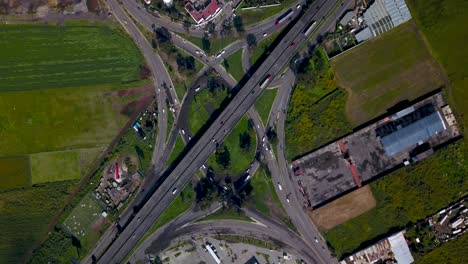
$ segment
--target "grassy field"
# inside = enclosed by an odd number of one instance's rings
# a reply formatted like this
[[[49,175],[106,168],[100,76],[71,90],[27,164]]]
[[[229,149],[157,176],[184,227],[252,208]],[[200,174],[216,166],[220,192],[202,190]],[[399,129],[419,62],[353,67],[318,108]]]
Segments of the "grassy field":
[[[31,176],[33,184],[76,179],[81,179],[80,162],[80,155],[79,151],[71,150],[73,151],[62,151],[33,154],[30,156],[31,160]]]
[[[271,7],[261,8],[255,9],[243,10],[242,7],[245,7],[245,4],[241,4],[241,5],[238,9],[238,15],[240,15],[242,19],[245,26],[248,26],[259,22],[260,21],[270,18],[270,17],[275,15],[290,7],[295,1],[293,0],[282,0],[280,5]]]
[[[212,93],[206,89],[202,89],[200,92],[195,95],[195,97],[190,106],[190,115],[189,120],[190,132],[194,135],[198,132],[201,127],[209,120],[210,114],[206,108],[207,105],[209,105],[214,109],[218,109],[223,101],[228,95],[227,89],[217,89]]]
[[[99,204],[91,196],[91,194],[87,194],[81,201],[72,211],[63,223],[63,226],[68,229],[68,231],[74,234],[74,236],[80,239],[87,234],[90,230],[93,223],[98,219],[103,210]]]
[[[139,66],[142,61],[142,57],[131,40],[121,32],[109,24],[90,22],[87,26],[84,22],[76,25],[70,23],[63,26],[31,24],[13,25],[0,25],[0,43],[1,48],[0,75],[1,91],[7,91],[30,90],[40,88],[56,88],[113,83],[126,83],[139,79]]]
[[[1,181],[0,186],[0,190],[5,189],[16,188],[25,186],[29,186],[31,183],[30,166],[29,157],[16,157],[0,158],[0,177]]]
[[[468,160],[467,142],[460,141],[436,152],[434,155],[414,166],[406,167],[396,171],[370,184],[378,205],[373,209],[351,220],[328,231],[324,232],[325,236],[338,256],[351,252],[367,241],[404,227],[409,222],[413,223],[435,213],[449,203],[460,198],[468,193],[468,182],[466,178],[468,174],[468,164],[464,161]]]
[[[168,160],[167,164],[169,167],[172,163],[178,156],[183,150],[185,148],[185,144],[183,143],[182,138],[181,136],[178,136],[176,142]]]
[[[263,214],[267,216],[272,216],[280,214],[285,214],[284,210],[277,194],[274,188],[271,176],[266,173],[263,169],[259,169],[255,175],[252,178],[250,183],[253,188],[250,198],[251,199],[248,203]]]
[[[278,36],[281,32],[281,31],[274,33],[271,35],[266,37],[266,38],[259,40],[256,41],[259,42],[253,49],[251,52],[250,60],[252,65],[253,65],[274,41]]]
[[[443,74],[440,68],[430,54],[414,23],[411,21],[400,26],[332,59],[331,63],[334,70],[340,87],[346,89],[350,95],[346,105],[349,120],[355,125],[363,123],[383,113],[398,102],[406,99],[411,100],[437,88],[444,87]]]
[[[230,56],[223,61],[223,64],[227,71],[238,81],[240,81],[245,74],[244,70],[242,66],[242,50],[240,50]]]
[[[2,227],[2,239],[0,242],[0,263],[20,263],[25,261],[25,256],[43,235],[44,236],[51,218],[64,204],[72,189],[76,185],[77,181],[65,181],[61,182],[42,184],[29,188],[0,193],[0,224]]]
[[[272,105],[276,96],[278,89],[266,89],[260,97],[255,104],[255,107],[259,114],[263,123],[267,124]]]
[[[465,23],[468,6],[468,2],[461,0],[447,0],[443,1],[433,0],[409,0],[408,5],[414,18],[428,43],[432,54],[444,69],[451,83],[451,87],[449,91],[451,103],[455,103],[455,108],[463,119],[465,129],[468,128],[468,106],[467,102],[468,94],[468,81],[466,71],[466,61],[468,61],[468,49],[464,40],[468,39],[468,24]]]
[[[468,255],[466,254],[466,250],[468,247],[468,235],[465,234],[460,237],[454,240],[448,242],[419,259],[414,263],[419,264],[436,264],[438,263],[451,264],[468,263]]]
[[[228,168],[224,168],[216,162],[215,155],[211,155],[208,161],[215,171],[224,175],[235,175],[242,172],[247,169],[249,165],[252,161],[254,157],[255,153],[256,143],[256,138],[254,129],[249,127],[248,122],[247,116],[244,116],[239,122],[234,129],[228,136],[223,143],[229,151],[230,155],[231,164]],[[250,137],[250,147],[247,149],[242,149],[240,146],[240,134],[245,133],[245,132],[249,133]]]

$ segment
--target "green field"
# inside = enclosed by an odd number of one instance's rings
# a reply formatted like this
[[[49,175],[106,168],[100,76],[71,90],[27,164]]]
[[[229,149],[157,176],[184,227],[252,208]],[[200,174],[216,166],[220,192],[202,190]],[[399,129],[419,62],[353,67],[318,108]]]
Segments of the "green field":
[[[113,83],[126,83],[139,79],[139,66],[142,61],[142,57],[131,40],[115,27],[103,23],[73,24],[69,23],[63,26],[37,24],[5,25],[0,25],[0,44],[2,48],[0,52],[0,83],[2,83],[1,91],[31,90],[41,88],[56,88]]]
[[[227,71],[238,81],[240,81],[245,74],[244,70],[242,66],[242,54],[243,52],[244,51],[240,50],[235,53],[231,55],[223,61],[223,64]]]
[[[0,263],[19,263],[24,262],[26,257],[40,238],[46,234],[47,227],[52,218],[63,206],[72,189],[76,185],[77,181],[65,181],[61,182],[42,184],[29,188],[0,193],[0,222],[2,233],[2,239],[0,242]]]
[[[89,148],[106,145],[118,132],[126,118],[116,113],[113,107],[113,98],[108,92],[116,88],[113,84],[108,86],[100,86],[76,87],[57,89],[45,89],[28,91],[8,92],[0,93],[0,138],[0,156],[8,156],[77,148]]]
[[[211,105],[214,109],[218,109],[223,101],[230,95],[227,89],[217,89],[212,93],[205,88],[203,88],[200,92],[196,94],[190,106],[189,124],[190,128],[190,132],[194,135],[198,132],[201,127],[206,124],[210,117],[210,114],[206,108],[207,105]]]
[[[354,251],[359,245],[380,235],[384,235],[392,230],[402,229],[409,222],[414,223],[421,219],[433,214],[451,202],[468,194],[468,182],[466,178],[468,174],[468,163],[459,161],[468,161],[468,146],[463,140],[438,151],[434,155],[414,166],[406,167],[396,171],[370,184],[373,193],[377,201],[377,207],[345,223],[325,232],[325,236],[338,256]]]
[[[256,63],[256,62],[260,57],[268,48],[271,45],[281,32],[282,31],[279,31],[263,39],[259,39],[257,40],[258,44],[255,46],[251,52],[250,60],[252,65]]]
[[[466,11],[468,8],[468,2],[463,0],[447,0],[443,1],[433,0],[409,0],[408,5],[412,14],[420,29],[424,35],[429,46],[432,54],[444,69],[450,81],[451,86],[449,92],[451,103],[455,103],[453,106],[463,119],[464,127],[468,129],[468,106],[467,102],[468,94],[468,82],[466,66],[468,59],[468,49],[465,42],[468,38],[468,25],[466,22]]]
[[[62,151],[33,154],[30,156],[31,160],[31,176],[33,184],[49,182],[69,180],[76,179],[80,179],[81,175],[80,166],[80,155],[79,151],[71,150],[73,151]]]
[[[183,143],[182,138],[181,136],[178,136],[176,140],[176,142],[173,149],[167,162],[167,164],[169,167],[172,163],[184,149],[185,147],[184,141]]]
[[[254,157],[256,148],[256,140],[255,131],[253,127],[249,127],[248,120],[247,116],[244,116],[239,122],[234,129],[228,136],[223,143],[226,147],[230,154],[230,165],[228,168],[224,168],[216,162],[215,154],[211,155],[208,161],[215,171],[223,175],[229,174],[230,175],[235,175],[242,172],[248,168]],[[240,134],[245,132],[249,133],[250,137],[250,146],[246,151],[240,147]]]
[[[282,1],[277,1],[282,3],[281,4],[277,6],[263,8],[244,10],[240,8],[245,7],[245,4],[241,4],[241,5],[238,9],[238,15],[240,15],[242,19],[245,26],[248,26],[253,24],[258,23],[263,20],[267,19],[274,15],[278,14],[292,5],[295,1],[293,0],[284,0]]]
[[[0,177],[1,181],[0,186],[0,190],[21,187],[25,186],[29,186],[31,183],[30,166],[30,162],[28,157],[10,157],[8,158],[0,158]]]
[[[255,107],[259,114],[263,123],[267,124],[272,105],[276,96],[278,89],[266,89],[260,97],[255,104]]]
[[[333,73],[331,70],[323,50],[319,49],[314,53],[308,66],[304,72],[299,74],[297,84],[293,91],[288,109],[288,112],[285,129],[285,135],[287,148],[286,153],[287,158],[290,159],[304,154],[332,140],[351,131],[352,127],[348,121],[345,112],[345,106],[347,99],[347,94],[342,90],[337,87]]]
[[[87,194],[81,201],[71,212],[63,223],[63,226],[76,237],[80,239],[86,235],[91,231],[91,225],[98,219],[99,219],[103,210],[99,204],[90,196],[93,194]]]
[[[263,169],[259,169],[256,173],[252,178],[250,183],[253,188],[250,198],[251,200],[247,202],[249,204],[266,216],[271,216],[275,214],[281,213],[285,214],[284,210],[278,196],[276,192],[270,175],[267,174]]]
[[[334,70],[340,87],[346,89],[350,95],[346,106],[349,119],[354,125],[359,125],[383,113],[400,101],[405,99],[412,100],[430,91],[444,86],[443,73],[428,51],[422,38],[414,23],[410,21],[393,29],[388,32],[370,40],[361,45],[342,54],[332,59],[331,63]]]
[[[454,240],[452,240],[442,245],[415,262],[417,264],[439,264],[437,263],[451,264],[468,263],[468,255],[466,254],[466,250],[468,247],[468,235],[465,234],[460,237]]]

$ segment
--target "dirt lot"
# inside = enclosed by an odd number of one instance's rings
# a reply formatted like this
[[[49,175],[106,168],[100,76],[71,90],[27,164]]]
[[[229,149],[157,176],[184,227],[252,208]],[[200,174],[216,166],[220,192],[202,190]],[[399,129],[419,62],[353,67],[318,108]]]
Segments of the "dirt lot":
[[[430,54],[415,24],[411,21],[400,26],[332,59],[331,63],[337,77],[339,86],[345,88],[350,95],[346,107],[349,119],[354,125],[359,125],[385,112],[389,108],[403,100],[412,100],[428,92],[445,86],[445,77],[441,69]]]
[[[369,186],[367,185],[340,198],[320,208],[309,213],[309,215],[314,223],[322,230],[328,230],[368,211],[376,206],[376,201]]]

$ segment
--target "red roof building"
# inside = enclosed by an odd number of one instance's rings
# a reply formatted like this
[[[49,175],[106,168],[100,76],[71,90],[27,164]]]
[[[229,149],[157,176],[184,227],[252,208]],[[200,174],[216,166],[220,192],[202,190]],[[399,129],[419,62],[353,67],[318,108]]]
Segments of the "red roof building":
[[[185,7],[186,10],[191,16],[195,21],[198,24],[208,20],[211,18],[221,9],[219,3],[215,0],[211,0],[211,2],[203,9],[198,9],[196,8],[196,4],[191,1],[187,1]]]

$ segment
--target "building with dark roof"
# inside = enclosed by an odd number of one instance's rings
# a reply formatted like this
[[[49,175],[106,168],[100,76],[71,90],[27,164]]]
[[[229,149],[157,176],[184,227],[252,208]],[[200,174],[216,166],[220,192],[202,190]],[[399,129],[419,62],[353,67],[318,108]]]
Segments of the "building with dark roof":
[[[445,102],[441,94],[437,93],[418,102],[394,114],[385,117],[357,131],[296,160],[292,164],[297,178],[298,188],[304,199],[305,205],[314,208],[319,207],[335,199],[399,168],[416,162],[431,155],[435,148],[460,136],[456,121],[450,108]]]
[[[259,261],[254,257],[256,256],[252,256],[249,260],[246,260],[248,261],[243,264],[259,264]]]

